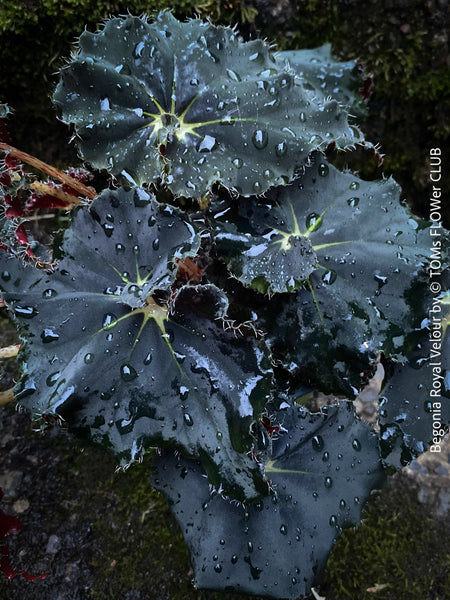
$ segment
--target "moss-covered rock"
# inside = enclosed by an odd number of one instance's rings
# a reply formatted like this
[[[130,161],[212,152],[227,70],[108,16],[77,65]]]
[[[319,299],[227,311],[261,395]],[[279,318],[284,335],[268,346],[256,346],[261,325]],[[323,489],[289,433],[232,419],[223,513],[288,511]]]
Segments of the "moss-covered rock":
[[[382,169],[383,174],[394,176],[404,190],[404,196],[420,216],[426,217],[429,210],[429,170],[428,157],[430,148],[441,147],[444,165],[450,162],[450,59],[448,37],[450,18],[446,2],[424,2],[420,0],[389,0],[385,2],[349,0],[337,2],[324,2],[320,0],[302,0],[298,2],[269,1],[253,0],[260,10],[255,23],[283,49],[306,47],[331,42],[334,50],[342,60],[358,59],[374,80],[367,121],[363,127],[368,139],[375,143],[380,142],[381,150],[386,156]],[[365,178],[375,178],[381,174],[376,162],[351,158],[351,166],[358,169]],[[442,189],[450,189],[450,170],[442,176]],[[450,226],[450,203],[448,199],[444,216]],[[285,10],[276,10],[282,5],[286,5]]]
[[[373,499],[368,505],[364,521],[358,529],[345,531],[333,550],[320,592],[329,600],[405,600],[444,600],[450,597],[450,527],[447,519],[436,519],[427,506],[420,503],[417,498],[417,490],[411,478],[400,476],[392,479],[390,485]]]

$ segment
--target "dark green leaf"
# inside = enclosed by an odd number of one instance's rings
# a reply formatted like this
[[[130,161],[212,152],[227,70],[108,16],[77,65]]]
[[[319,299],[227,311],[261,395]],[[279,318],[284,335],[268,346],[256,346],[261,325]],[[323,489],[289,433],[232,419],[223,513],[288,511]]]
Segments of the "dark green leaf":
[[[366,111],[365,105],[359,92],[362,82],[358,72],[356,61],[339,62],[332,57],[330,44],[326,44],[320,47],[313,49],[282,51],[276,56],[280,60],[284,60],[305,83],[306,88],[308,83],[314,90],[316,96],[325,98],[331,97],[347,108],[351,115],[361,117],[365,115]]]
[[[401,355],[405,332],[416,325],[410,322],[409,306],[405,294],[419,272],[423,271],[428,254],[429,238],[425,223],[417,222],[399,202],[399,186],[391,179],[367,183],[350,173],[341,173],[316,153],[312,165],[301,178],[290,185],[270,191],[264,201],[255,206],[243,201],[239,205],[240,220],[236,226],[230,212],[223,212],[216,222],[226,221],[224,226],[218,226],[218,250],[225,255],[233,275],[247,285],[271,292],[286,292],[298,287],[299,291],[286,298],[276,320],[272,344],[284,347],[285,339],[279,330],[290,329],[295,338],[293,348],[288,350],[287,362],[304,366],[322,345],[327,350],[339,347],[343,360],[346,352],[374,355],[382,350],[396,356]]]
[[[259,40],[243,43],[231,28],[216,27],[198,20],[180,23],[169,12],[162,12],[153,24],[135,16],[107,21],[102,31],[95,34],[85,32],[80,36],[78,53],[61,72],[61,80],[54,93],[54,102],[61,108],[64,122],[75,124],[83,158],[99,168],[104,168],[138,182],[150,182],[161,176],[175,194],[199,198],[209,191],[216,181],[246,196],[263,192],[271,186],[283,184],[294,176],[295,169],[304,163],[312,149],[324,148],[333,141],[341,149],[363,141],[362,133],[348,125],[346,111],[334,100],[320,98],[297,77],[287,71],[283,63],[272,56],[269,45]]]
[[[376,437],[369,427],[356,419],[351,404],[344,403],[339,407],[329,407],[326,414],[309,414],[303,407],[287,406],[276,414],[286,432],[274,440],[272,453],[265,466],[275,494],[245,508],[216,496],[211,496],[203,471],[197,462],[169,457],[158,459],[153,484],[167,495],[191,553],[196,586],[280,598],[296,598],[309,593],[311,587],[318,581],[332,547],[343,528],[359,523],[362,506],[373,488],[382,485],[384,478]]]
[[[86,429],[95,440],[110,444],[123,460],[130,461],[140,454],[144,446],[169,444],[201,458],[214,484],[243,498],[253,497],[266,489],[260,470],[246,455],[253,445],[249,430],[265,403],[271,376],[264,350],[251,342],[234,340],[196,308],[199,303],[207,304],[210,314],[222,316],[227,305],[223,294],[213,286],[182,289],[172,305],[173,317],[160,299],[176,277],[171,266],[175,258],[194,254],[198,247],[198,239],[186,216],[174,208],[160,205],[142,189],[122,190],[107,191],[95,200],[90,210],[84,208],[78,211],[63,243],[64,258],[53,273],[48,273],[2,258],[2,269],[8,268],[10,279],[0,281],[3,296],[20,328],[25,347],[22,353],[24,376],[18,388],[18,400],[35,414],[59,413],[77,429]]]
[[[395,365],[393,374],[388,380],[382,392],[379,414],[379,420],[381,431],[381,446],[385,463],[400,468],[433,445],[433,452],[440,452],[440,441],[450,425],[450,309],[449,292],[428,299],[429,318],[424,320],[422,334],[415,349],[408,357],[408,363]],[[450,282],[450,272],[446,276]]]

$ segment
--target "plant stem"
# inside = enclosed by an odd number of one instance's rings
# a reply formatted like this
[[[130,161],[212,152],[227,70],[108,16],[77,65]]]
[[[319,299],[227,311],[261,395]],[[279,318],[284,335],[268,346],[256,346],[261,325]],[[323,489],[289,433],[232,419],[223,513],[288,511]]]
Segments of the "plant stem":
[[[11,388],[3,392],[0,392],[0,406],[3,406],[13,401],[14,399],[14,393],[13,388]]]
[[[83,202],[83,200],[73,195],[63,191],[62,189],[49,186],[48,184],[42,182],[34,181],[29,186],[29,188],[56,198],[68,204],[67,210],[69,210]]]
[[[11,345],[6,347],[0,348],[0,359],[9,358],[17,356],[20,347],[19,343],[15,345]]]
[[[96,191],[79,182],[65,173],[30,155],[10,145],[0,142],[0,151],[8,152],[10,154],[14,157],[27,164],[68,185],[82,195],[92,200],[96,195]]]

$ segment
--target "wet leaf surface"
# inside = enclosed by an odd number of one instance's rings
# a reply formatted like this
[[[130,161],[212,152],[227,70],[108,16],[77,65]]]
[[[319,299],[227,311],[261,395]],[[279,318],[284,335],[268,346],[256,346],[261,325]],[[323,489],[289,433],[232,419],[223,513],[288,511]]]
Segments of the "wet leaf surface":
[[[356,419],[352,405],[344,402],[341,406],[328,407],[326,414],[311,414],[303,408],[286,404],[277,414],[283,432],[273,442],[273,446],[264,462],[275,494],[245,508],[216,495],[211,496],[202,468],[196,461],[164,456],[156,461],[156,472],[152,479],[153,484],[167,496],[192,555],[196,586],[231,591],[244,592],[278,598],[296,598],[307,593],[319,579],[332,546],[344,527],[358,524],[362,507],[371,490],[383,484],[384,475],[380,460],[377,438],[368,426]]]
[[[327,44],[314,49],[282,51],[277,55],[278,59],[287,63],[299,77],[307,81],[314,89],[316,95],[325,98],[332,97],[347,109],[352,116],[363,117],[366,113],[366,107],[359,92],[362,82],[359,75],[356,61],[341,62],[334,59],[331,52],[331,44]]]
[[[379,352],[398,357],[403,355],[406,332],[417,325],[411,318],[410,302],[419,303],[425,289],[423,283],[414,288],[414,299],[408,296],[414,282],[425,270],[428,259],[429,233],[427,223],[415,220],[399,202],[400,189],[392,179],[373,182],[363,181],[351,173],[341,173],[319,155],[315,153],[312,165],[303,176],[288,186],[272,190],[256,205],[241,200],[236,211],[226,209],[215,215],[215,237],[219,251],[225,258],[232,274],[246,285],[268,292],[293,292],[269,303],[263,329],[269,330],[270,343],[277,357],[290,369],[307,368],[314,364],[326,373],[328,364],[334,369],[348,358],[365,356],[365,363]],[[337,367],[341,381],[349,377],[357,382],[347,367]],[[354,373],[360,371],[364,361],[356,366]],[[334,362],[330,360],[330,352],[336,353]]]
[[[136,17],[109,20],[100,33],[83,32],[79,41],[79,49],[71,63],[61,71],[61,80],[54,94],[55,104],[61,108],[63,121],[75,124],[83,158],[98,168],[104,168],[137,183],[149,182],[162,177],[174,194],[200,199],[216,181],[246,196],[263,192],[271,186],[283,184],[293,178],[295,169],[303,164],[312,150],[322,148],[333,142],[341,149],[364,140],[360,131],[348,124],[346,110],[335,100],[317,94],[314,87],[286,70],[284,62],[275,60],[268,45],[260,40],[244,43],[232,29],[215,27],[197,20],[180,23],[168,12],[162,12],[153,24]]]
[[[421,334],[414,349],[408,356],[408,362],[404,364],[395,364],[393,373],[386,383],[382,393],[379,412],[380,434],[380,442],[385,463],[400,469],[433,445],[433,452],[440,452],[439,444],[450,425],[450,306],[448,291],[436,296],[428,298],[428,318],[424,320]],[[450,282],[450,271],[442,273],[442,285],[447,288]]]
[[[198,239],[186,216],[172,207],[161,205],[140,188],[131,190],[107,191],[95,200],[91,208],[79,210],[63,241],[64,258],[52,273],[21,265],[20,261],[10,261],[3,254],[0,281],[4,299],[18,325],[25,344],[21,354],[25,373],[17,388],[17,399],[35,415],[60,414],[75,428],[90,433],[94,440],[111,445],[125,463],[138,457],[145,446],[169,444],[201,458],[214,484],[243,499],[254,497],[267,490],[258,466],[245,454],[253,446],[249,428],[266,403],[272,372],[264,346],[226,334],[214,318],[223,316],[227,305],[225,295],[213,286],[183,289],[177,293],[172,315],[159,297],[175,280],[174,259],[196,254]]]

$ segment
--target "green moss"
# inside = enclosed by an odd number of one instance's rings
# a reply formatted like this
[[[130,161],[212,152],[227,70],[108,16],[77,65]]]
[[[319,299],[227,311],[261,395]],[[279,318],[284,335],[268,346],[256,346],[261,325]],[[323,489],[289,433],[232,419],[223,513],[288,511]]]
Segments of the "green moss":
[[[374,600],[443,600],[450,597],[450,527],[447,521],[440,521],[428,514],[426,508],[418,501],[416,491],[409,480],[399,478],[369,503],[363,524],[358,529],[345,531],[334,548],[321,587],[321,594],[334,600]],[[367,590],[378,585],[385,586],[376,593]]]
[[[373,78],[373,92],[369,105],[369,115],[363,128],[368,139],[381,145],[381,152],[387,156],[381,169],[367,157],[351,158],[350,166],[367,178],[379,178],[381,174],[394,176],[404,190],[404,196],[417,214],[426,218],[429,207],[428,153],[430,148],[438,147],[442,148],[444,165],[450,162],[450,73],[448,67],[449,55],[447,33],[449,18],[445,8],[435,4],[431,7],[421,0],[389,0],[385,2],[350,0],[336,3],[317,0],[302,0],[288,4],[293,10],[286,24],[275,23],[272,30],[270,22],[265,24],[265,34],[275,39],[282,49],[311,47],[330,41],[334,51],[342,60],[357,59]],[[450,188],[450,173],[447,169],[442,178],[442,189]],[[264,15],[260,13],[256,21],[262,29]],[[446,199],[448,211],[450,215],[450,200]],[[446,224],[450,226],[449,216]]]

